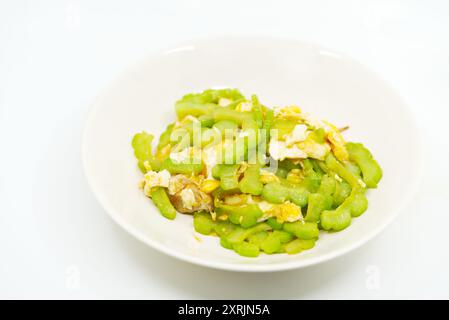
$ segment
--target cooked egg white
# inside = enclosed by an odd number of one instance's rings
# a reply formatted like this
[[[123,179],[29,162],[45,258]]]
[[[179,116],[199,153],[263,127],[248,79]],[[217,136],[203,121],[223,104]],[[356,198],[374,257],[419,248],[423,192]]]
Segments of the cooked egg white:
[[[171,177],[169,172],[168,171],[164,169],[159,172],[151,171],[147,172],[144,176],[143,180],[144,184],[143,190],[145,195],[150,196],[151,189],[158,186],[167,188],[169,186],[170,178]]]
[[[253,109],[252,103],[248,101],[243,101],[245,102],[241,102],[236,106],[235,110],[238,111],[243,112],[247,112],[252,111],[252,107]]]
[[[225,107],[231,104],[232,102],[232,100],[225,98],[220,98],[218,102],[218,105],[222,107]]]
[[[283,160],[286,158],[307,158],[307,153],[306,153],[298,148],[298,146],[294,145],[290,147],[288,147],[285,141],[278,140],[274,139],[271,139],[269,145],[269,152],[272,158],[276,160]]]
[[[315,129],[322,128],[327,132],[328,129],[326,124],[322,121],[314,117],[307,113],[302,113],[301,116],[301,120],[302,120],[307,124]]]
[[[297,106],[287,106],[285,107],[275,107],[274,109],[274,113],[275,117],[277,117],[289,119],[300,119],[301,117],[301,109]]]
[[[186,209],[191,210],[192,208],[195,204],[195,196],[193,191],[189,188],[185,188],[180,192],[180,196],[182,200],[183,204]]]
[[[201,149],[198,147],[188,147],[178,152],[171,152],[169,156],[172,161],[176,163],[180,163],[194,161],[200,161],[201,159]]]
[[[345,146],[346,142],[339,130],[333,125],[327,122],[325,122],[327,126],[327,137],[330,143],[332,149],[337,159],[341,161],[347,161],[349,157],[348,153]]]
[[[169,157],[173,162],[178,163],[184,162],[188,160],[189,160],[191,152],[189,147],[184,149],[178,152],[171,152]]]
[[[302,213],[300,207],[288,201],[282,204],[272,204],[265,201],[258,202],[259,207],[264,213],[262,217],[257,221],[264,221],[270,218],[275,218],[281,223],[285,222],[289,222],[302,221],[303,219]]]
[[[206,167],[207,177],[207,179],[214,179],[212,175],[212,170],[214,166],[218,164],[219,156],[221,145],[217,145],[219,146],[215,146],[204,148],[202,151],[202,160]]]
[[[297,142],[299,142],[304,141],[307,137],[308,133],[307,130],[307,126],[303,124],[300,124],[296,125],[292,132],[289,134],[284,136],[285,141],[288,146],[289,146]]]
[[[272,158],[276,160],[282,160],[286,158],[295,159],[302,159],[310,157],[316,159],[323,160],[330,150],[330,146],[325,143],[319,143],[313,140],[309,134],[307,126],[303,124],[297,124],[291,133],[283,136],[284,141],[271,138],[269,146],[269,151]]]
[[[168,190],[170,195],[174,195],[185,187],[185,182],[186,184],[187,179],[185,176],[181,175],[176,175],[172,177],[171,176],[169,183]]]
[[[304,141],[300,142],[295,145],[299,146],[297,147],[306,153],[308,157],[320,160],[324,160],[326,155],[327,155],[331,148],[328,144],[324,143],[321,144],[317,142],[310,138],[308,138]]]

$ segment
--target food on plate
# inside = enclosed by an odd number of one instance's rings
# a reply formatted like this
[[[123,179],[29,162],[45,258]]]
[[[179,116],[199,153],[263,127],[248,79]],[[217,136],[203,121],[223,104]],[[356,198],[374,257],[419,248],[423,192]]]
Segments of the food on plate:
[[[362,143],[346,142],[341,129],[326,121],[314,118],[295,105],[270,108],[262,104],[255,95],[248,99],[237,89],[211,89],[198,93],[187,94],[175,103],[176,120],[168,125],[153,149],[154,136],[145,132],[134,134],[132,145],[138,166],[143,174],[140,186],[145,196],[150,197],[163,216],[169,219],[176,219],[177,212],[193,215],[193,227],[197,233],[219,237],[221,246],[247,257],[257,257],[260,253],[271,254],[281,253],[294,254],[313,248],[321,232],[342,230],[348,227],[353,219],[367,210],[368,204],[366,196],[367,189],[376,188],[382,177],[382,170],[368,149]]]

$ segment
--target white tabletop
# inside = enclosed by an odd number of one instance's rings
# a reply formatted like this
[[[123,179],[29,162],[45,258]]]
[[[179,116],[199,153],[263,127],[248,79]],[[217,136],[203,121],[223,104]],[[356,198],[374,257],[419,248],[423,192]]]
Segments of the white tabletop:
[[[0,160],[0,298],[284,298],[291,299],[372,298],[449,298],[449,231],[449,144],[448,140],[449,102],[449,7],[446,1],[209,1],[110,1],[44,0],[40,1],[1,1],[0,6],[0,136],[2,150]],[[352,253],[327,263],[295,271],[266,274],[233,273],[207,269],[175,260],[139,243],[111,221],[87,187],[80,161],[80,136],[89,106],[96,94],[124,69],[153,50],[196,37],[227,34],[276,35],[310,41],[347,53],[378,72],[403,96],[419,119],[425,142],[425,174],[419,192],[414,200],[386,230],[366,245]]]

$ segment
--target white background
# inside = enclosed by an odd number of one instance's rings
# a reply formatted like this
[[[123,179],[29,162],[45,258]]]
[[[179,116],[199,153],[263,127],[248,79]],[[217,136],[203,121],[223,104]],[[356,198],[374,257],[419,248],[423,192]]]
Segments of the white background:
[[[449,133],[449,8],[446,1],[202,1],[198,0],[182,1],[1,1],[0,6],[0,277],[0,298],[285,298],[289,299],[374,298],[449,298],[449,168]],[[88,188],[82,170],[80,156],[80,136],[89,106],[98,92],[123,70],[152,51],[196,37],[228,34],[245,35],[276,35],[314,42],[347,53],[378,72],[403,96],[417,117],[423,134],[425,158],[425,172],[419,192],[414,200],[383,233],[363,247],[345,256],[324,264],[290,272],[259,274],[232,273],[206,269],[175,260],[149,248],[130,237],[109,219]],[[395,137],[385,137],[386,144]]]

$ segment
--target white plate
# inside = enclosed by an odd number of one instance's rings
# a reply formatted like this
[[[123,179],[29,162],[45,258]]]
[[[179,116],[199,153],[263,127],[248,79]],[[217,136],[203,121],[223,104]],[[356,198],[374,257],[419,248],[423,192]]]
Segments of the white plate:
[[[96,100],[86,124],[83,141],[83,159],[86,175],[94,193],[109,215],[128,232],[150,246],[174,257],[204,266],[235,271],[275,271],[303,267],[329,260],[352,250],[372,238],[390,222],[413,193],[419,178],[420,161],[419,136],[410,112],[395,92],[375,74],[348,57],[321,47],[293,40],[259,37],[221,37],[188,42],[150,56],[122,75]],[[217,238],[200,236],[194,233],[191,216],[179,214],[173,222],[163,218],[137,187],[141,174],[137,168],[130,143],[133,135],[143,130],[158,135],[175,117],[173,103],[184,94],[213,87],[237,87],[247,95],[256,93],[267,106],[298,104],[305,111],[341,126],[350,125],[350,130],[345,134],[349,140],[362,142],[371,150],[383,169],[384,176],[377,190],[368,191],[369,209],[362,216],[353,220],[351,226],[338,233],[322,233],[315,248],[297,255],[261,255],[257,258],[245,258],[221,247]]]

